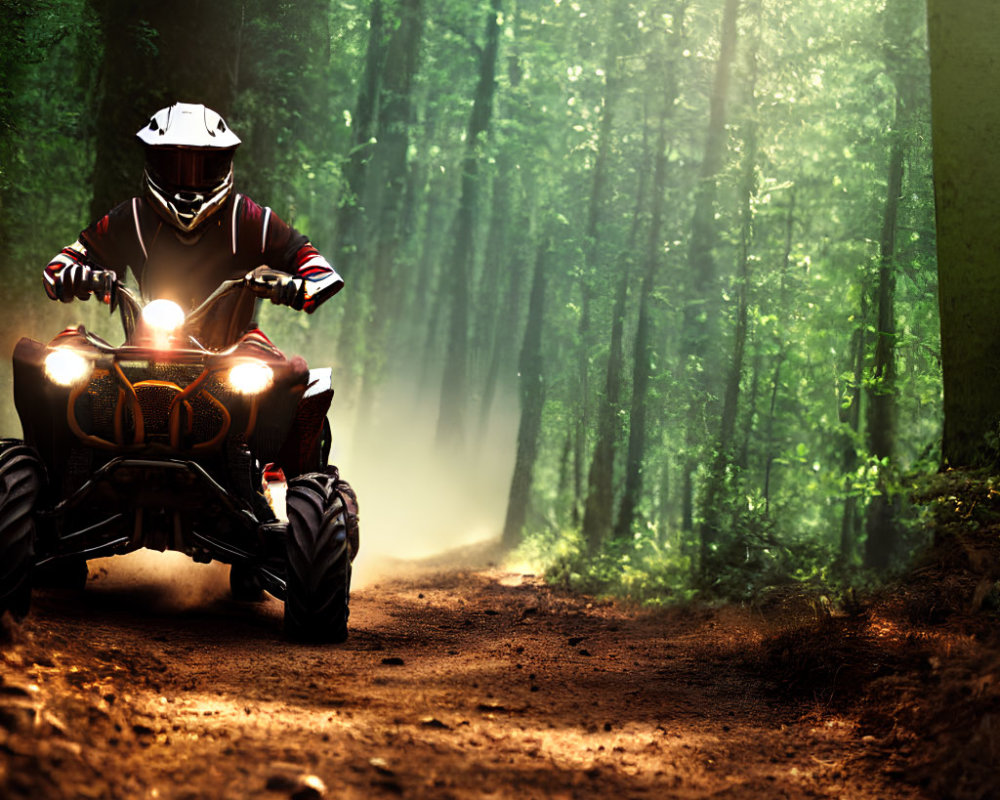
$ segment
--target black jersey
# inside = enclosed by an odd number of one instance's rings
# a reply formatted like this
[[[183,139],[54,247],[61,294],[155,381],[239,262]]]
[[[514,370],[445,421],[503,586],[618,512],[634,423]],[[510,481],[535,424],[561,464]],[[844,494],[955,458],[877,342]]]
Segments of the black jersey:
[[[305,309],[309,313],[344,286],[341,278],[303,235],[272,213],[241,194],[234,194],[206,223],[188,235],[167,224],[143,198],[136,197],[121,204],[83,231],[77,244],[64,249],[46,268],[46,291],[55,299],[53,287],[60,271],[72,264],[83,263],[97,268],[113,270],[121,281],[131,270],[144,299],[165,298],[175,301],[187,311],[196,307],[225,280],[239,278],[262,264],[301,278],[307,282]],[[221,308],[197,335],[207,347],[221,347],[235,340],[251,323],[257,298],[249,290],[234,296],[227,307]]]

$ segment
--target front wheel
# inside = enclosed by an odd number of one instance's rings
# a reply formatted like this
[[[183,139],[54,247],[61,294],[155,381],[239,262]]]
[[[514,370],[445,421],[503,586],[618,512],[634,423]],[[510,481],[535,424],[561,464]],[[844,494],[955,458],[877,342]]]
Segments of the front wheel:
[[[318,642],[343,642],[347,636],[349,592],[351,573],[351,550],[348,543],[347,514],[343,500],[337,489],[337,475],[334,469],[325,472],[307,473],[289,481],[286,499],[288,520],[287,555],[287,588],[284,619],[286,635],[291,639]]]
[[[34,541],[35,537],[34,514],[35,503],[41,484],[42,468],[35,452],[18,440],[0,440],[0,612],[9,611],[17,617],[26,617],[30,605],[31,579],[34,557]]]

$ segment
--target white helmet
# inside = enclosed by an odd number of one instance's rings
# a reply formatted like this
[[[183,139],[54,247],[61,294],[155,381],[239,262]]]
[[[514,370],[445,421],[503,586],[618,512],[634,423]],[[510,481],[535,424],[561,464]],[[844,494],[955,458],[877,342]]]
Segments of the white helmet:
[[[154,113],[148,124],[135,134],[145,147],[146,157],[144,183],[147,197],[160,215],[168,222],[184,232],[192,231],[210,217],[225,201],[231,191],[233,183],[232,161],[235,150],[240,141],[219,114],[200,104],[177,103]]]

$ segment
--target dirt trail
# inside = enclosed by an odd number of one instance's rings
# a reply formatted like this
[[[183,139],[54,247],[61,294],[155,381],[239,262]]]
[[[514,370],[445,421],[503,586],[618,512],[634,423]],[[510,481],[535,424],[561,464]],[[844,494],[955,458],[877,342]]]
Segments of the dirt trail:
[[[893,766],[851,719],[812,701],[805,705],[781,703],[761,677],[743,667],[742,653],[762,636],[766,621],[744,612],[644,612],[555,592],[534,577],[488,569],[434,572],[370,585],[352,594],[351,638],[343,646],[306,648],[281,641],[281,604],[240,605],[220,597],[179,608],[156,581],[123,586],[97,576],[82,596],[37,593],[33,613],[0,652],[0,796],[12,798],[368,798],[372,797],[683,798],[922,798],[916,788],[895,782]]]

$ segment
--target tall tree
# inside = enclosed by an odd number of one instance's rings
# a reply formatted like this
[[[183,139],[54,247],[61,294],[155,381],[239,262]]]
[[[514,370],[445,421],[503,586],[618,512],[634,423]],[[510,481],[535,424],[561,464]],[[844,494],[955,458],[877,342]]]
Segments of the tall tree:
[[[683,466],[682,529],[693,530],[692,506],[698,446],[696,434],[705,399],[715,392],[713,366],[704,363],[710,352],[711,326],[717,316],[717,270],[713,251],[717,236],[715,209],[718,191],[717,184],[726,151],[726,125],[730,75],[738,38],[737,23],[740,0],[726,0],[720,24],[720,47],[710,100],[710,113],[692,219],[688,253],[688,267],[691,284],[689,299],[684,308],[681,351],[682,368],[694,370],[687,424],[687,455]]]
[[[735,282],[736,305],[732,343],[732,354],[724,389],[723,404],[713,460],[706,484],[700,535],[700,567],[703,578],[714,572],[713,553],[721,537],[722,503],[734,458],[733,447],[748,331],[751,249],[753,230],[754,203],[757,190],[758,148],[756,86],[758,66],[757,53],[758,43],[756,39],[747,47],[747,119],[744,125],[743,148],[743,173],[740,188],[740,214],[739,251]],[[758,31],[760,27],[761,2],[758,0],[755,24]]]
[[[505,550],[511,550],[520,543],[529,504],[534,468],[537,455],[545,393],[542,357],[542,338],[546,285],[546,259],[549,242],[544,240],[538,249],[534,267],[527,322],[519,362],[521,413],[517,439],[517,452],[502,537],[502,544]]]
[[[629,416],[629,426],[623,490],[613,531],[617,538],[626,538],[631,534],[643,488],[643,470],[647,445],[648,392],[653,358],[652,302],[662,258],[664,213],[668,165],[668,126],[675,113],[680,87],[679,65],[683,52],[683,42],[687,2],[683,0],[672,5],[671,24],[663,62],[654,57],[650,62],[654,75],[662,67],[663,76],[658,129],[653,159],[654,165],[649,204],[649,224],[643,256],[643,276],[639,292],[638,309],[631,375],[632,392]],[[638,230],[633,223],[632,235]]]
[[[622,33],[623,7],[618,5],[609,12],[605,66],[605,87],[584,237],[584,265],[581,275],[581,309],[578,332],[578,391],[574,438],[575,469],[573,514],[580,505],[581,474],[586,452],[587,432],[590,426],[590,366],[592,355],[592,310],[595,278],[601,243],[601,212],[606,200],[610,151],[614,121],[615,102],[619,93],[617,59]],[[613,510],[614,419],[620,394],[621,342],[627,285],[627,277],[620,280],[612,316],[612,328],[604,395],[598,402],[598,440],[588,473],[583,522],[583,534],[593,552],[610,530]]]
[[[375,401],[375,389],[380,381],[387,342],[387,330],[395,319],[402,301],[401,285],[396,273],[396,262],[402,238],[402,205],[408,182],[409,129],[412,122],[412,90],[417,71],[424,23],[423,0],[403,0],[396,10],[398,17],[388,42],[379,103],[377,144],[373,153],[372,171],[376,182],[374,192],[376,223],[373,227],[370,246],[372,257],[372,286],[370,295],[368,330],[362,375],[361,410],[371,409]]]
[[[608,165],[614,119],[614,105],[618,88],[615,83],[617,51],[622,8],[618,6],[608,16],[610,26],[605,70],[607,90],[604,94],[602,114],[598,135],[597,150],[594,161],[584,237],[584,263],[580,281],[581,299],[578,333],[578,374],[577,412],[575,416],[574,459],[574,517],[579,507],[582,495],[582,470],[586,460],[587,440],[591,414],[590,368],[593,346],[593,302],[595,273],[600,245],[600,224],[608,177]]]
[[[502,0],[492,0],[486,23],[485,44],[481,51],[479,74],[466,135],[466,148],[462,164],[461,193],[451,232],[452,246],[449,262],[449,322],[437,433],[437,442],[458,445],[465,440],[465,410],[467,402],[468,331],[471,267],[474,254],[474,234],[480,193],[479,168],[483,148],[490,124],[495,86],[495,72],[500,35]]]
[[[369,18],[368,35],[362,76],[358,89],[354,111],[351,116],[352,146],[346,157],[343,169],[346,191],[337,213],[337,265],[349,280],[356,273],[357,283],[367,289],[371,271],[352,268],[361,261],[367,229],[364,204],[368,196],[368,169],[376,139],[379,97],[382,71],[385,55],[385,18],[382,0],[372,0]],[[339,331],[338,349],[348,355],[350,363],[356,361],[365,309],[368,304],[363,291],[360,297],[348,305]]]
[[[992,156],[992,144],[1000,124],[1000,108],[995,100],[1000,94],[1000,62],[996,61],[996,30],[1000,29],[1000,5],[969,0],[928,0],[934,171],[944,405],[943,461],[953,467],[991,464],[997,455],[987,442],[994,433],[1000,384],[996,355],[1000,350],[1000,326],[996,326],[996,310],[1000,305],[1000,272],[996,267],[996,254],[1000,248],[1000,230],[996,225],[996,188],[1000,183],[1000,161]]]
[[[897,400],[896,371],[896,342],[898,335],[895,307],[897,260],[896,234],[903,187],[904,169],[911,120],[920,91],[916,83],[924,73],[915,61],[922,57],[921,36],[924,5],[922,0],[895,0],[886,6],[884,22],[885,35],[884,56],[886,67],[895,89],[895,118],[891,133],[886,197],[879,243],[879,258],[875,297],[877,326],[868,404],[868,435],[870,452],[881,464],[877,494],[872,498],[866,513],[866,536],[865,563],[872,568],[886,568],[896,547],[899,532],[896,518],[897,500],[891,496],[889,475],[895,469]]]
[[[651,200],[651,216],[644,255],[643,277],[640,288],[638,317],[636,328],[632,369],[632,394],[629,418],[629,432],[625,466],[625,482],[615,529],[618,538],[627,536],[635,520],[643,486],[643,464],[646,452],[649,384],[653,358],[652,309],[654,290],[660,265],[662,226],[667,176],[667,121],[670,105],[662,109],[655,149],[655,164]]]

